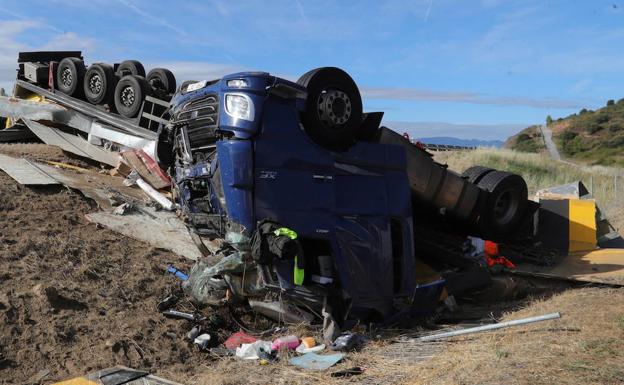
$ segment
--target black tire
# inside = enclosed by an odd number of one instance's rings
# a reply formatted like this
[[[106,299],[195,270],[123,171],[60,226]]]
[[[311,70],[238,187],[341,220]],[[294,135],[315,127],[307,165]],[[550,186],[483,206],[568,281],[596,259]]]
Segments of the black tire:
[[[149,93],[150,89],[146,79],[142,77],[134,75],[126,75],[120,79],[115,88],[114,95],[114,104],[117,111],[121,115],[130,118],[137,116],[140,111],[143,102],[145,98]]]
[[[115,74],[112,66],[104,63],[95,63],[90,66],[86,72],[83,82],[84,95],[86,100],[93,104],[110,104],[114,100],[113,97],[115,86]]]
[[[511,234],[523,218],[527,207],[528,191],[525,180],[519,175],[500,171],[493,171],[484,176],[477,185],[482,189],[488,192],[481,207],[480,219],[479,221],[481,229],[486,237],[494,238],[499,238]]]
[[[176,90],[176,81],[175,77],[172,72],[167,69],[161,68],[156,68],[151,70],[150,70],[147,76],[147,80],[151,87],[154,89],[163,91],[168,94],[173,94]]]
[[[59,91],[65,94],[76,97],[81,97],[83,94],[83,81],[86,69],[83,61],[77,58],[63,58],[58,65],[56,75],[56,86]]]
[[[472,166],[464,171],[461,176],[469,182],[474,184],[478,184],[483,177],[490,172],[495,171],[494,169],[482,166]]]
[[[297,83],[306,87],[307,91],[306,111],[302,115],[302,123],[307,134],[317,143],[330,150],[343,151],[349,148],[357,139],[357,132],[362,122],[362,102],[360,93],[356,84],[346,72],[336,67],[321,67],[308,72],[298,79]]]
[[[119,64],[116,72],[118,76],[122,77],[128,75],[133,75],[145,77],[146,73],[143,65],[139,61],[135,60],[126,60]]]

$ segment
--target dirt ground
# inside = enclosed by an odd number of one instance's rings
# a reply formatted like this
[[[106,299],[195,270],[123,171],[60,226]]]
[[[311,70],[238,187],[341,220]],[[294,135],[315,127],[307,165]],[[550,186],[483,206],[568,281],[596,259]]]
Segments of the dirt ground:
[[[175,376],[189,373],[203,357],[190,349],[181,337],[186,331],[182,322],[162,318],[154,307],[177,284],[164,270],[171,263],[186,269],[190,264],[184,259],[88,223],[83,215],[97,210],[96,206],[76,192],[57,186],[33,188],[19,185],[0,171],[0,384],[16,384],[37,383],[42,376],[45,384],[93,370],[114,365],[154,369]],[[66,158],[62,151],[48,150],[38,157],[70,162],[82,166],[89,165]],[[0,151],[11,154],[17,152],[15,147],[2,147]]]
[[[157,375],[186,384],[333,384],[354,383],[377,384],[405,383],[424,384],[442,383],[457,384],[549,384],[624,383],[624,289],[570,289],[548,300],[524,300],[482,308],[478,316],[494,315],[508,309],[507,320],[552,311],[562,311],[562,320],[437,343],[418,344],[390,343],[400,335],[415,335],[419,330],[393,330],[371,334],[372,341],[360,352],[350,354],[335,370],[358,366],[366,369],[365,374],[347,379],[333,378],[327,373],[309,373],[289,366],[283,356],[279,364],[264,366],[254,362],[212,358],[194,347],[185,337],[190,327],[189,322],[165,318],[156,311],[157,302],[179,287],[176,279],[164,272],[169,263],[186,270],[192,264],[182,258],[91,224],[83,215],[98,210],[96,206],[77,192],[58,186],[33,188],[19,185],[0,170],[0,384],[48,384],[118,364],[148,370]],[[0,152],[12,155],[28,154],[31,159],[63,161],[83,167],[96,167],[90,163],[68,157],[59,150],[41,145],[0,146]],[[191,310],[189,303],[181,303],[180,310]],[[236,327],[226,323],[224,333]]]

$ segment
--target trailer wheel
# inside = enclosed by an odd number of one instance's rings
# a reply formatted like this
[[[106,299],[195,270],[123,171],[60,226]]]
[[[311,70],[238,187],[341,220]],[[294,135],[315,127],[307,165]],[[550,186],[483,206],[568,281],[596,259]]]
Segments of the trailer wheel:
[[[149,93],[149,85],[146,79],[142,77],[134,75],[126,75],[116,84],[114,95],[114,103],[116,109],[120,115],[130,118],[137,116],[141,108],[141,106],[145,98]]]
[[[321,67],[308,72],[298,79],[297,83],[306,87],[308,94],[305,111],[302,116],[302,122],[305,130],[315,142],[331,150],[342,151],[348,149],[355,141],[357,137],[357,130],[362,122],[362,102],[360,93],[355,82],[345,71],[335,67]]]
[[[173,94],[176,90],[176,81],[175,77],[171,71],[167,69],[161,68],[156,68],[151,70],[150,70],[147,76],[147,80],[151,87],[154,89],[163,91],[168,94]]]
[[[528,191],[525,180],[519,175],[500,171],[493,171],[485,175],[478,184],[479,187],[489,193],[485,198],[479,222],[483,231],[486,236],[494,238],[510,234],[516,227],[522,219],[526,210],[527,205]]]
[[[56,77],[56,81],[57,89],[63,93],[71,96],[78,97],[82,96],[83,87],[82,87],[84,75],[85,75],[86,69],[83,61],[77,58],[70,57],[72,58],[65,58],[61,60],[57,68]]]
[[[143,65],[139,61],[135,60],[124,60],[118,67],[116,73],[121,77],[128,75],[135,75],[145,77],[146,73]]]
[[[109,103],[113,100],[114,84],[115,77],[113,67],[104,63],[95,63],[90,66],[86,72],[83,83],[85,97],[87,101],[93,104],[102,104]]]
[[[478,184],[483,177],[490,172],[495,171],[494,169],[482,166],[474,166],[467,169],[462,173],[462,177],[466,179],[469,183]]]

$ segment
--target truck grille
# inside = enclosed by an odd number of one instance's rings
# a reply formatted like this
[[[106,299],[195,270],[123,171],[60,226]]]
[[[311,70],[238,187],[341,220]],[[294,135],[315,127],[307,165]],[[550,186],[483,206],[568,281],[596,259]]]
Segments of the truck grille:
[[[218,117],[219,103],[216,95],[207,95],[204,97],[187,103],[176,115],[174,121],[175,125],[186,125],[190,144],[192,149],[213,143],[216,138],[216,130],[218,122]]]

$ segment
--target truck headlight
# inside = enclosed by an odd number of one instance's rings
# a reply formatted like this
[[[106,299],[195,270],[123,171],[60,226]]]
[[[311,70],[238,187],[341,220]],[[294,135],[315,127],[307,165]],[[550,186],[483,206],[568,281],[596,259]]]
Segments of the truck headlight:
[[[254,106],[251,100],[247,95],[243,94],[225,93],[225,107],[226,113],[234,118],[246,120],[253,121],[254,117]]]

